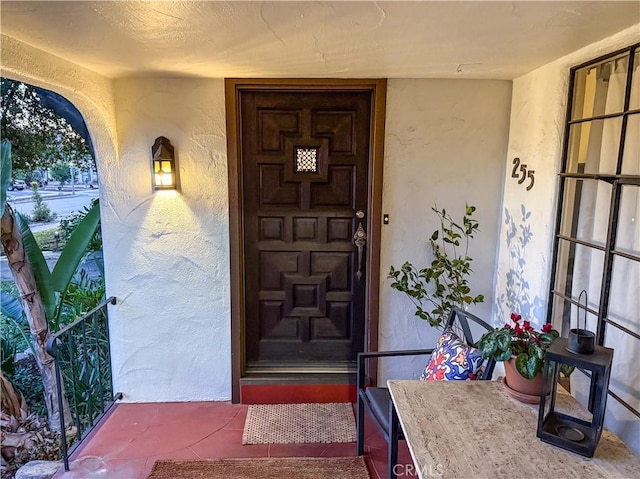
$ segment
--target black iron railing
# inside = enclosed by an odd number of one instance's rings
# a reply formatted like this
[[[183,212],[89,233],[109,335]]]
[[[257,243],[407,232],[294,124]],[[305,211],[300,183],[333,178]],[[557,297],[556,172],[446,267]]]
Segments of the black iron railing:
[[[69,456],[116,401],[122,398],[122,394],[113,392],[107,305],[116,303],[116,297],[111,297],[95,308],[51,336],[47,343],[47,351],[55,360],[55,368],[57,379],[61,429],[61,447],[65,469],[69,472]],[[72,424],[66,424],[63,412],[63,391],[69,405]]]

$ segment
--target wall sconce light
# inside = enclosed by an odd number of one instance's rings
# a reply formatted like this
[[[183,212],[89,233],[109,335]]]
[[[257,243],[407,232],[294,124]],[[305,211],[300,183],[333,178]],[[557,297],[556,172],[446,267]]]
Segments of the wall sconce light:
[[[178,189],[178,174],[176,162],[174,155],[174,149],[170,142],[166,137],[160,136],[155,141],[152,147],[152,179],[154,190],[167,189]]]

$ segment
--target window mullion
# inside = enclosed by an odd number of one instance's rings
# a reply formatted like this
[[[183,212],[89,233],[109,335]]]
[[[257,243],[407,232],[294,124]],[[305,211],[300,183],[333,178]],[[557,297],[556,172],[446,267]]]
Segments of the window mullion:
[[[564,201],[565,186],[568,179],[559,175],[558,180],[558,196],[556,211],[555,232],[551,256],[553,258],[550,275],[550,284],[547,305],[547,323],[552,322],[552,318],[554,303],[554,291],[556,286],[558,270],[558,263],[557,259],[560,240],[559,235],[561,228],[563,214],[562,205]],[[565,126],[571,121],[571,114],[574,101],[574,92],[576,80],[573,68],[569,80],[569,94],[565,117]],[[562,148],[562,162],[560,172],[563,173],[567,170],[569,145],[570,141],[569,129],[566,127]]]
[[[619,212],[622,190],[622,185],[616,180],[613,184],[612,188],[608,227],[605,245],[605,252],[602,281],[601,286],[600,300],[596,338],[597,345],[604,345],[606,325],[605,319],[608,314],[609,298],[611,286],[611,277],[613,266],[618,223]]]
[[[629,50],[629,56],[625,89],[625,93],[623,110],[624,114],[623,114],[621,127],[619,148],[616,173],[619,176],[622,172],[622,167],[626,137],[627,127],[629,116],[629,111],[632,86],[632,80],[634,71],[635,47]]]
[[[632,110],[625,109],[623,112],[619,112],[586,117],[570,120],[566,123],[569,125],[574,125],[591,122],[598,120],[602,120],[621,117],[627,114],[636,114],[640,113],[640,109],[636,109]]]

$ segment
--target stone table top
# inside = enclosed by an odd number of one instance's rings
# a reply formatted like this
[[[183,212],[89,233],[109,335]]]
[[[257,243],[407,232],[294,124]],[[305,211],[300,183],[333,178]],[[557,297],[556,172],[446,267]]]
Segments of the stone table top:
[[[498,381],[441,381],[389,380],[388,385],[418,476],[422,479],[437,477],[448,478],[516,478],[520,479],[561,478],[579,479],[586,478],[640,478],[640,460],[622,441],[609,431],[604,430],[593,458],[587,458],[543,442],[537,436],[538,406],[524,404],[510,397]],[[556,408],[572,415],[584,417],[589,414],[570,394],[557,394]]]

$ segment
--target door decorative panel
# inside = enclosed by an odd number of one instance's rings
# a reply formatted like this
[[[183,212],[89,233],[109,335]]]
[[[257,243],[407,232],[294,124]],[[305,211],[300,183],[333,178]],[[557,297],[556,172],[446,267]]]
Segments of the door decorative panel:
[[[312,363],[350,363],[363,348],[364,322],[365,276],[357,278],[358,258],[353,236],[361,223],[366,230],[368,216],[364,213],[367,205],[371,102],[371,92],[304,92],[244,91],[241,96],[242,126],[242,154],[245,279],[245,319],[246,357],[248,366],[284,362],[302,365]]]

